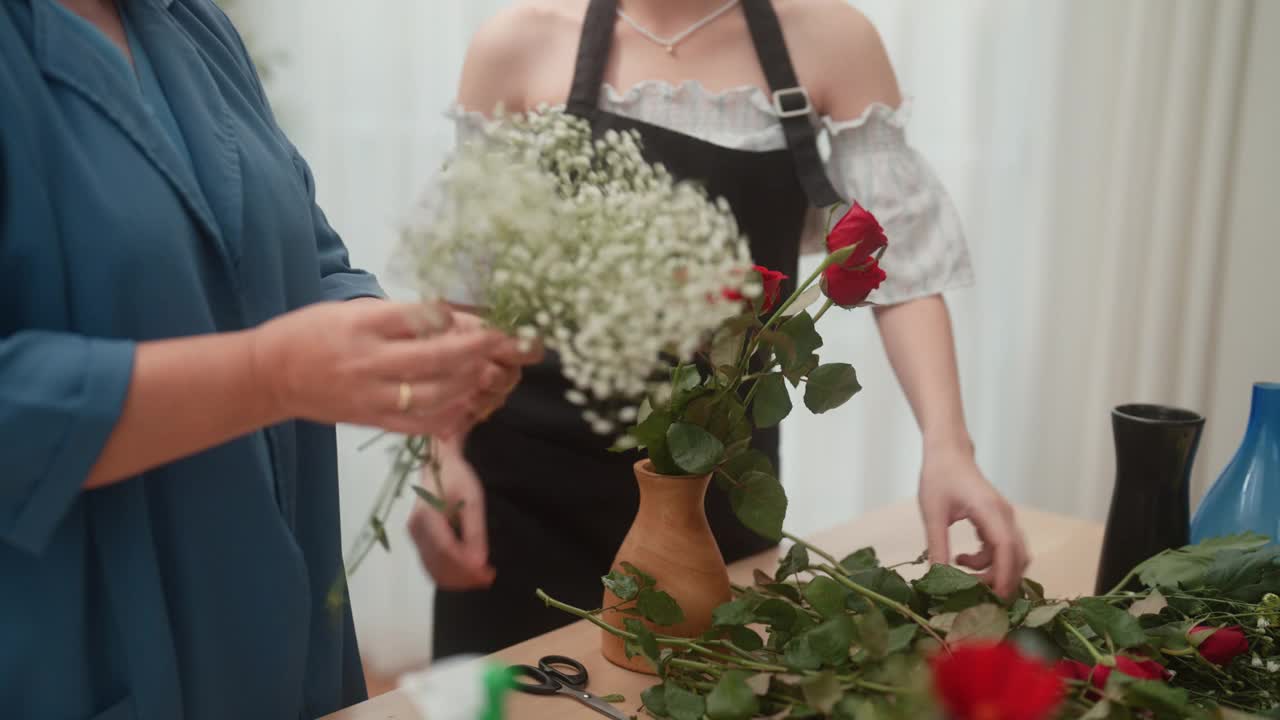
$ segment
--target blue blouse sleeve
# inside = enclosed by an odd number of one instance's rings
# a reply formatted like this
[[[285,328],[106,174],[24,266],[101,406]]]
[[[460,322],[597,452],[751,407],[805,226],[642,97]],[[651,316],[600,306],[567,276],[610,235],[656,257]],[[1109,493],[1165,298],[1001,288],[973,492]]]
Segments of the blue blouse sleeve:
[[[25,330],[11,315],[14,306],[0,308],[0,348],[0,542],[34,554],[42,552],[81,491],[85,479],[98,458],[121,414],[132,375],[135,344],[129,341],[94,339],[67,333]],[[31,194],[44,191],[14,180],[7,159],[7,145],[13,138],[0,132],[0,252],[8,239],[47,231],[43,228],[27,227],[21,209]],[[19,95],[0,66],[0,105]],[[6,277],[6,283],[31,282],[21,277]]]
[[[132,341],[98,339],[64,333],[25,331],[0,339],[0,461],[0,539],[33,554],[40,553],[80,492],[84,481],[97,460],[121,414],[132,375],[135,345]]]

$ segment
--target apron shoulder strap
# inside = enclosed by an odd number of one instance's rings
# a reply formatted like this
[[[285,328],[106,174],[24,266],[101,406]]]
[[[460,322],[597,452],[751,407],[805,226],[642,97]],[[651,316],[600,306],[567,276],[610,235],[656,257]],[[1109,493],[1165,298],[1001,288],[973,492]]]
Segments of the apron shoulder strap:
[[[617,0],[591,0],[585,16],[580,38],[572,84],[567,106],[569,112],[583,118],[592,118],[598,110],[600,91],[604,81],[604,76],[612,43],[617,11]]]
[[[788,146],[793,156],[798,177],[812,205],[822,207],[838,204],[844,202],[830,182],[817,145],[817,134],[811,120],[812,106],[809,94],[801,85],[792,65],[779,20],[770,0],[742,0],[743,9],[758,56],[772,94],[772,104],[783,128]]]

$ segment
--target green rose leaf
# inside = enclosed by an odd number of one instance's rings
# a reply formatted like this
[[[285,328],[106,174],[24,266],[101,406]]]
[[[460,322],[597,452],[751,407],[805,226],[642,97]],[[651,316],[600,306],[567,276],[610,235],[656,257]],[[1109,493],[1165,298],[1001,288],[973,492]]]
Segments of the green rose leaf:
[[[981,583],[980,579],[949,565],[934,564],[923,577],[915,582],[914,586],[916,590],[932,597],[945,597],[963,591],[978,587]]]
[[[1020,598],[1013,603],[1008,612],[1009,616],[1009,622],[1011,626],[1019,626],[1024,622],[1032,607],[1031,602],[1024,598]]]
[[[1044,588],[1041,584],[1028,578],[1024,578],[1021,584],[1021,592],[1026,598],[1032,601],[1042,601],[1046,599]]]
[[[1153,710],[1162,715],[1167,714],[1178,717],[1188,717],[1190,713],[1189,695],[1185,689],[1175,688],[1160,681],[1147,680],[1131,682],[1124,690],[1125,699],[1135,707]],[[1113,676],[1120,673],[1112,673]]]
[[[813,318],[806,312],[796,314],[780,326],[779,331],[790,339],[793,356],[791,360],[791,365],[808,361],[813,358],[815,352],[823,346],[823,340],[817,331]],[[784,360],[784,369],[789,366]]]
[[[1216,590],[1230,599],[1248,603],[1259,603],[1267,593],[1280,593],[1280,545],[1249,550],[1226,550],[1217,554],[1206,571],[1203,580],[1206,586]]]
[[[863,648],[873,657],[884,657],[889,653],[890,643],[890,629],[883,613],[876,607],[858,616],[856,623],[857,637]]]
[[[719,627],[748,625],[755,619],[755,608],[758,603],[758,599],[751,597],[742,597],[727,603],[723,604],[714,610],[712,616],[713,625]]]
[[[797,611],[794,605],[779,599],[768,599],[755,608],[753,620],[776,630],[789,631],[794,627],[797,617]]]
[[[756,426],[760,428],[767,428],[776,426],[789,415],[792,409],[792,402],[783,377],[780,373],[772,373],[757,380],[758,385],[752,405],[752,413]]]
[[[749,472],[759,472],[773,477],[777,475],[772,462],[767,455],[758,450],[748,450],[725,462],[721,467],[719,471],[736,481]]]
[[[641,589],[650,588],[656,586],[656,579],[652,576],[642,571],[632,564],[625,561],[620,563],[620,567],[627,573],[635,578],[640,588]]]
[[[840,700],[843,694],[840,682],[834,673],[828,671],[806,680],[801,687],[806,704],[823,715],[829,715]]]
[[[702,382],[702,377],[698,368],[694,365],[680,365],[672,370],[672,381],[673,391],[678,392],[691,390],[699,386]]]
[[[723,443],[726,447],[740,445],[738,450],[747,450],[753,427],[747,416],[747,410],[736,394],[730,393],[717,398],[707,396],[708,410],[703,420],[688,414],[687,419],[690,423],[704,428]],[[735,456],[742,453],[738,451],[729,456]]]
[[[855,368],[846,363],[834,363],[820,366],[809,374],[804,397],[805,404],[814,414],[821,414],[839,407],[855,395],[862,388],[857,379]]]
[[[1248,550],[1266,546],[1270,539],[1254,532],[1206,540],[1201,543],[1163,552],[1141,563],[1136,569],[1139,578],[1143,584],[1149,587],[1175,588],[1184,587],[1197,587],[1201,585],[1205,574],[1218,552],[1233,550]]]
[[[722,458],[725,449],[723,443],[705,429],[688,423],[674,423],[667,430],[666,440],[672,459],[682,472],[692,475],[701,475],[711,472]]]
[[[797,544],[791,547],[780,563],[779,568],[775,576],[779,582],[785,581],[790,576],[798,573],[808,568],[811,564],[807,550],[802,546]]]
[[[1129,615],[1140,618],[1145,615],[1157,615],[1168,606],[1168,602],[1162,593],[1157,589],[1152,591],[1149,595],[1134,602],[1129,608]]]
[[[812,647],[809,636],[805,634],[791,639],[785,646],[783,650],[783,660],[787,666],[797,671],[817,671],[822,665],[822,658]]]
[[[731,628],[729,632],[729,638],[732,643],[739,648],[748,652],[754,652],[764,648],[764,642],[758,633],[749,628],[740,626]]]
[[[774,594],[785,599],[789,600],[794,603],[799,604],[803,602],[803,598],[798,587],[794,585],[775,583],[765,586],[765,589]]]
[[[865,547],[845,557],[840,563],[841,568],[850,573],[876,568],[880,566],[875,550],[871,547]]]
[[[751,471],[742,476],[730,490],[730,504],[740,522],[749,529],[763,537],[772,541],[777,541],[781,539],[788,502],[785,492],[781,484],[776,478],[757,471]]]
[[[906,604],[911,604],[913,594],[911,587],[896,571],[881,567],[854,573],[850,573],[850,579],[860,585],[896,601]]]
[[[887,652],[890,654],[901,652],[909,648],[917,634],[918,626],[912,622],[892,628],[889,632]]]
[[[712,720],[750,720],[759,714],[759,700],[746,682],[747,675],[739,671],[730,671],[725,673],[706,699],[706,715]]]
[[[1001,602],[985,584],[980,583],[971,588],[954,593],[944,598],[940,609],[946,612],[957,612],[983,604],[996,603]]]
[[[1129,648],[1144,644],[1147,640],[1146,634],[1137,619],[1124,610],[1112,606],[1097,598],[1085,598],[1076,602],[1075,606],[1080,612],[1085,621],[1099,636],[1108,637],[1118,648]]]
[[[683,611],[675,600],[667,593],[649,588],[640,591],[637,602],[637,606],[644,618],[658,626],[671,626],[684,622],[685,616]]]
[[[656,666],[659,662],[660,650],[655,634],[644,624],[635,619],[627,618],[624,622],[624,628],[637,637],[635,643],[639,651]]]
[[[666,703],[666,685],[660,684],[648,688],[641,693],[641,700],[645,708],[658,717],[665,718],[669,717],[668,710]]]
[[[665,691],[665,704],[668,715],[674,720],[701,720],[706,712],[706,701],[699,695],[673,684],[667,684]]]
[[[948,643],[959,643],[1002,640],[1007,634],[1010,628],[1008,611],[996,604],[984,604],[967,609],[958,613],[946,637]]]
[[[416,495],[427,504],[434,509],[442,512],[446,511],[448,506],[446,502],[425,488],[416,484],[411,486]]]
[[[817,577],[805,586],[802,592],[804,599],[824,618],[829,619],[843,614],[846,607],[846,599],[850,592],[832,579],[825,577]]]
[[[656,472],[669,475],[680,475],[682,471],[672,457],[668,446],[667,435],[674,419],[667,410],[655,410],[631,432],[640,446],[646,449]]]
[[[1032,628],[1037,628],[1047,625],[1052,622],[1055,618],[1070,606],[1066,603],[1061,602],[1048,605],[1039,606],[1034,608],[1028,613],[1024,622],[1024,626]]]
[[[822,663],[834,665],[848,659],[850,645],[855,640],[856,631],[852,619],[847,614],[842,616],[829,620],[808,631],[805,636],[813,653],[819,658]]]
[[[639,584],[635,577],[612,571],[601,579],[605,588],[623,601],[630,601],[635,599],[639,592]]]

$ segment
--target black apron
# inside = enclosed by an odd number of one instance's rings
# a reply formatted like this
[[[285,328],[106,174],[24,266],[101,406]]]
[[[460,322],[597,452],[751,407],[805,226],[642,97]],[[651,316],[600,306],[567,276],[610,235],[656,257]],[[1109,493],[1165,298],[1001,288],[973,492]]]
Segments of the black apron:
[[[465,453],[484,484],[491,557],[497,576],[491,589],[465,592],[439,591],[435,600],[434,653],[437,658],[466,653],[487,654],[572,622],[573,617],[543,605],[534,595],[537,588],[578,607],[597,608],[603,595],[600,577],[606,573],[638,509],[638,491],[632,469],[637,453],[609,453],[607,440],[591,432],[577,408],[564,399],[568,384],[553,358],[529,370],[505,407],[470,434]],[[639,130],[647,160],[664,164],[676,178],[701,182],[712,196],[726,198],[749,241],[755,262],[793,277],[783,289],[789,294],[795,287],[801,237],[809,205],[826,206],[840,202],[820,159],[807,96],[800,89],[770,0],[744,0],[743,7],[755,46],[782,118],[789,148],[766,153],[729,149],[671,130],[600,111],[598,101],[615,28],[617,0],[592,0],[584,20],[568,111],[589,120],[597,135],[609,130]],[[707,516],[727,563],[767,550],[774,545],[743,527],[733,514],[726,494],[713,483],[706,501]],[[776,428],[756,433],[752,445],[778,462],[779,436]]]

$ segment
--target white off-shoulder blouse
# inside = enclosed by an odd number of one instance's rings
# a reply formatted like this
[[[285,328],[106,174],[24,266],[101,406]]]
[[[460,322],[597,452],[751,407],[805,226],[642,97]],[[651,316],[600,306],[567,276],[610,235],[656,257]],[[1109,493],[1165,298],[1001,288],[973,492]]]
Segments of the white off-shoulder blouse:
[[[934,171],[905,138],[906,106],[895,109],[878,103],[868,108],[861,117],[846,121],[815,117],[830,179],[843,198],[856,201],[876,215],[884,227],[890,243],[881,262],[888,279],[869,299],[885,306],[970,285],[974,281],[971,262],[958,215]],[[787,147],[782,126],[766,93],[753,85],[714,93],[695,80],[676,85],[662,81],[645,81],[622,93],[606,84],[601,97],[601,110],[670,129],[728,148],[765,152]],[[824,253],[824,213],[812,212],[801,248],[803,253]],[[482,115],[454,110],[450,115],[456,120],[460,137],[476,130],[483,121]]]

